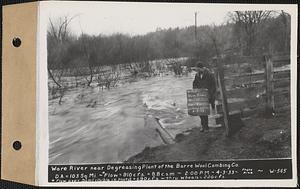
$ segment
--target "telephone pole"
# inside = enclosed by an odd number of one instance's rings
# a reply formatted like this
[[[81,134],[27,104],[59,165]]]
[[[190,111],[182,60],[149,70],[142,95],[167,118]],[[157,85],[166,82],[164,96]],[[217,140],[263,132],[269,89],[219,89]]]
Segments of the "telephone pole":
[[[195,12],[195,42],[197,42],[197,12]]]

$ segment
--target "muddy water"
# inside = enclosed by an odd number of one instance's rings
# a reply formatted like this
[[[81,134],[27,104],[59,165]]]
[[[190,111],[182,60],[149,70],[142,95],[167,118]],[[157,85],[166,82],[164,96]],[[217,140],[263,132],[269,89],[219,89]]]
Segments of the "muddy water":
[[[80,88],[69,91],[63,99],[63,104],[58,106],[57,99],[49,101],[49,141],[50,139],[49,160],[50,164],[85,163],[97,163],[122,162],[126,160],[130,157],[140,152],[147,146],[151,147],[165,144],[157,130],[158,124],[155,120],[159,120],[162,125],[174,139],[177,133],[183,133],[194,127],[200,127],[200,119],[196,117],[187,116],[186,97],[186,90],[192,87],[193,76],[174,77],[170,76],[152,78],[124,84],[116,88],[109,90],[103,90],[96,88]],[[214,124],[211,120],[209,124]]]

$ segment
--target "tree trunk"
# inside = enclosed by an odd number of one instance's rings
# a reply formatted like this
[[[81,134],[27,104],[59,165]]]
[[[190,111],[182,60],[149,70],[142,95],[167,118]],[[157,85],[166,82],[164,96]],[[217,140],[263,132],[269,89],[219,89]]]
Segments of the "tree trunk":
[[[61,88],[61,86],[55,79],[50,69],[48,68],[47,67],[49,75],[56,85],[60,88]]]
[[[92,82],[93,78],[93,70],[91,66],[89,66],[90,74],[90,80],[89,78],[87,86],[90,86]]]

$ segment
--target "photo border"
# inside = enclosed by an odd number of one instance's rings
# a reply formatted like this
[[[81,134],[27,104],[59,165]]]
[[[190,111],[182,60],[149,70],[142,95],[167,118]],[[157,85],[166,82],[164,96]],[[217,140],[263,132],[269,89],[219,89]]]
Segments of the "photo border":
[[[297,13],[297,5],[292,5],[282,4],[278,5],[272,4],[230,4],[231,9],[246,10],[255,10],[259,9],[270,10],[284,10],[291,15],[291,128],[292,144],[291,142],[292,156],[293,179],[285,180],[256,180],[234,180],[234,182],[225,180],[204,180],[190,181],[192,180],[164,181],[159,180],[151,181],[114,181],[67,183],[48,183],[48,173],[47,169],[48,163],[49,136],[48,129],[48,99],[47,76],[47,50],[46,33],[48,20],[47,19],[47,10],[50,4],[54,4],[54,6],[59,6],[64,3],[72,3],[79,4],[88,2],[59,2],[55,1],[51,2],[40,2],[39,11],[38,41],[37,74],[38,78],[37,82],[38,90],[37,94],[38,98],[37,118],[37,154],[38,156],[36,177],[39,185],[48,186],[171,186],[175,187],[184,186],[206,186],[213,187],[222,186],[231,187],[246,186],[250,187],[257,186],[261,186],[292,187],[297,185],[297,156],[296,152],[297,146],[297,114],[297,87],[297,31],[298,16]],[[199,3],[199,10],[203,6],[213,7],[216,6],[225,6],[229,4],[215,4]],[[180,2],[181,6],[190,5],[188,4]],[[103,3],[101,2],[92,2],[95,3]],[[134,3],[132,2],[124,2],[127,3]]]

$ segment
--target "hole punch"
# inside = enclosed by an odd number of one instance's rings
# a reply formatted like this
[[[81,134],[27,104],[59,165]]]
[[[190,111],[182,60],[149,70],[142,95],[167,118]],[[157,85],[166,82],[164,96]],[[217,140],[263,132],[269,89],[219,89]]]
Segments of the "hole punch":
[[[20,150],[22,146],[21,142],[19,141],[15,141],[13,144],[13,148],[16,150]]]
[[[21,39],[17,37],[14,37],[12,41],[13,46],[16,47],[20,47],[21,45]]]

